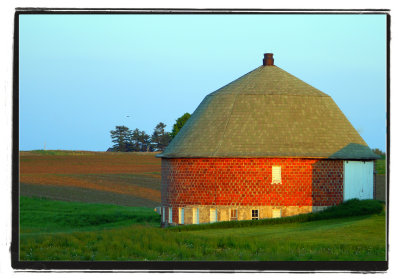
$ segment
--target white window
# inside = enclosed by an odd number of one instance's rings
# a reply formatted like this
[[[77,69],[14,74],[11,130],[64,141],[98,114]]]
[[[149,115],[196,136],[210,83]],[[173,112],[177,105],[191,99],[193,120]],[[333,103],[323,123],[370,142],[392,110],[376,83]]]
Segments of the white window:
[[[230,220],[233,221],[237,221],[238,215],[238,210],[236,209],[231,209],[230,212],[231,213],[230,216]]]
[[[256,210],[252,210],[252,220],[258,220],[259,218],[259,213],[258,209],[254,209]]]
[[[193,208],[193,224],[199,224],[199,208]]]
[[[272,184],[281,184],[281,166],[272,166]]]
[[[210,211],[210,223],[212,223],[217,222],[218,218],[217,217],[217,210],[215,208],[211,208]]]
[[[168,215],[169,219],[169,223],[172,223],[172,207],[169,207],[169,214]]]
[[[281,218],[281,209],[273,209],[272,212],[272,218]]]
[[[179,208],[179,224],[184,224],[184,208]]]

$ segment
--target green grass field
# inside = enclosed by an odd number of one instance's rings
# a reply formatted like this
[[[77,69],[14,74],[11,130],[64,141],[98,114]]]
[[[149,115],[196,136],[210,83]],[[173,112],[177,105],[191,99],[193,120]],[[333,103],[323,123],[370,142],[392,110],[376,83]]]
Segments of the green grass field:
[[[150,208],[142,207],[134,207],[120,206],[109,204],[98,204],[58,201],[42,198],[38,198],[20,197],[20,231],[21,235],[36,235],[46,233],[70,232],[99,230],[104,228],[108,228],[128,226],[134,224],[149,224],[155,226],[160,226],[160,215]]]
[[[300,221],[292,223],[270,224],[232,228],[212,228],[197,230],[180,231],[176,229],[163,229],[159,227],[161,217],[150,209],[111,205],[56,201],[40,198],[21,197],[20,259],[23,261],[48,260],[84,261],[89,260],[116,260],[120,261],[131,260],[170,260],[174,261],[201,260],[266,260],[270,261],[289,260],[303,261],[314,260],[350,260],[354,261],[377,260],[385,260],[385,216],[383,211],[378,214],[321,220],[309,222]]]

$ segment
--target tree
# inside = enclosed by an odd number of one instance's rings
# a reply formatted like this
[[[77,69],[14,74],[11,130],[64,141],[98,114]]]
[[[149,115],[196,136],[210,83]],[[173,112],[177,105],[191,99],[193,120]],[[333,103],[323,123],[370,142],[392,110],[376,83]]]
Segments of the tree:
[[[170,135],[171,135],[171,139],[172,139],[177,135],[180,130],[184,125],[188,119],[189,119],[191,115],[188,113],[186,113],[181,116],[181,117],[177,119],[175,125],[174,123],[172,131]]]
[[[141,146],[140,151],[145,152],[152,151],[151,144],[150,136],[144,131],[141,131],[139,134],[139,138]]]
[[[136,129],[132,131],[130,136],[132,144],[132,151],[140,151],[141,149],[141,145],[140,132],[138,128],[136,128]]]
[[[371,150],[373,151],[373,152],[378,155],[382,157],[385,157],[386,155],[386,153],[377,148],[375,148]]]
[[[164,123],[160,122],[155,128],[153,134],[151,138],[151,141],[156,151],[162,151],[166,148],[169,143],[171,139],[170,134],[167,132],[165,130],[166,125]]]
[[[116,151],[124,152],[128,151],[131,142],[130,139],[130,131],[128,127],[124,126],[116,126],[116,129],[110,131],[111,137],[114,144],[113,149]]]

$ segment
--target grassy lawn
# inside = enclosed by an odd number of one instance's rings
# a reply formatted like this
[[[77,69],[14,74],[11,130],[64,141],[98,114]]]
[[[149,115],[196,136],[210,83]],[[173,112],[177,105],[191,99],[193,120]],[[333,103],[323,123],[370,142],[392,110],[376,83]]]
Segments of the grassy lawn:
[[[100,230],[105,228],[109,228],[127,226],[134,224],[149,224],[153,226],[159,226],[160,222],[160,216],[150,208],[121,206],[106,204],[96,204],[73,202],[58,201],[42,198],[33,198],[21,196],[20,199],[20,231],[21,237],[28,235],[36,235],[46,233],[86,231]]]
[[[303,222],[272,224],[232,228],[212,228],[182,231],[175,229],[165,229],[159,228],[160,217],[149,208],[124,207],[124,206],[55,201],[44,199],[21,197],[20,260],[64,260],[68,261],[79,260],[170,260],[174,261],[201,260],[269,260],[355,260],[385,260],[385,217],[384,213],[370,215]]]

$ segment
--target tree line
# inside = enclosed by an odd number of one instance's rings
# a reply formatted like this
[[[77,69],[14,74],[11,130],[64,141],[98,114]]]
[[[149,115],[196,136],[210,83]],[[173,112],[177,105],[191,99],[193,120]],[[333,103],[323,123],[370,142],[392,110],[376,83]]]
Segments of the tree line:
[[[151,136],[144,131],[140,131],[138,128],[131,130],[125,126],[116,126],[115,129],[110,131],[110,134],[112,141],[115,144],[107,151],[122,152],[142,152],[163,151],[168,145],[171,140],[177,135],[179,131],[190,117],[190,113],[186,113],[177,119],[175,123],[171,132],[168,132],[165,130],[166,126],[163,122],[158,123],[155,128]]]
[[[386,153],[383,151],[377,148],[375,148],[371,150],[373,151],[373,152],[378,155],[382,157],[383,158],[387,157],[386,156]]]

